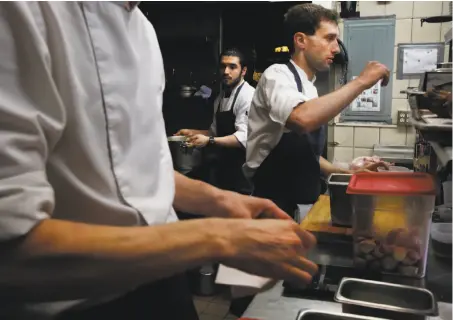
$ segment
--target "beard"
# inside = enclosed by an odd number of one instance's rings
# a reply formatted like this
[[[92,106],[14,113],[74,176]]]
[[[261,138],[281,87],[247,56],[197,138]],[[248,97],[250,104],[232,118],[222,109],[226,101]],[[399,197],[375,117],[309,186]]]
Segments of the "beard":
[[[236,77],[238,78],[232,80],[231,83],[228,84],[226,83],[222,80],[222,88],[225,90],[232,90],[235,86],[239,84],[242,79],[241,76]]]

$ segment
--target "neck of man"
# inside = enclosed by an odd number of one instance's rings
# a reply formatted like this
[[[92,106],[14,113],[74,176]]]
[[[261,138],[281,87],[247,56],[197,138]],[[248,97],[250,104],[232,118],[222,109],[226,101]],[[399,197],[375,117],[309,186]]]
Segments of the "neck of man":
[[[230,97],[231,94],[234,89],[239,86],[242,81],[243,81],[243,77],[242,77],[238,80],[239,81],[231,86],[224,86],[224,97],[226,98]]]
[[[301,68],[306,74],[309,80],[312,81],[316,73],[316,70],[312,69],[309,65],[307,61],[303,52],[296,50],[296,52],[292,54],[291,58],[295,64]]]

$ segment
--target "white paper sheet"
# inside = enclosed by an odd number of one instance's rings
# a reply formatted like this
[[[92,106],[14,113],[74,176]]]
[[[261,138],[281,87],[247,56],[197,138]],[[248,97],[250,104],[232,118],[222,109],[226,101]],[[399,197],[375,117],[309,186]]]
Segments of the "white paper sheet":
[[[223,265],[220,265],[218,270],[217,275],[215,282],[220,284],[245,287],[256,288],[261,289],[273,281],[268,278],[261,277],[249,274],[236,269],[230,268]]]
[[[405,48],[403,55],[403,73],[405,74],[422,73],[426,71],[432,70],[436,68],[438,59],[438,49],[430,48],[432,49],[414,48]]]

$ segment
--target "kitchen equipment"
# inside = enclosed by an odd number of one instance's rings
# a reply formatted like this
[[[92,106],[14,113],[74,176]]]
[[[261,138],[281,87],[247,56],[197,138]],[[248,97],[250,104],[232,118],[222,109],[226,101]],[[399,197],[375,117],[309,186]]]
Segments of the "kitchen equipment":
[[[387,162],[392,163],[398,166],[404,165],[405,166],[413,166],[414,146],[388,145],[383,145],[375,144],[373,147],[373,155],[378,157],[382,160]]]
[[[180,96],[184,98],[188,98],[192,97],[194,93],[195,93],[197,89],[195,87],[187,85],[182,85],[180,88]]]
[[[432,246],[434,254],[439,257],[443,258],[447,258],[451,259],[452,255],[452,222],[448,223],[433,223],[431,227],[431,232]]]
[[[432,294],[429,290],[415,287],[384,282],[351,278],[343,278],[335,295],[335,301],[341,303],[343,312],[370,316],[381,317],[386,319],[409,320],[418,320],[424,319],[428,316],[438,316],[438,311],[437,302]]]
[[[317,234],[318,242],[319,243],[321,239],[319,238],[320,234],[327,234],[329,237],[334,236],[338,236],[338,238],[347,238],[352,242],[352,229],[341,226],[336,226],[332,224],[331,218],[331,214],[330,197],[326,195],[320,195],[317,202],[316,202],[302,220],[299,226],[305,230],[306,230]]]
[[[201,164],[201,151],[195,148],[187,143],[187,137],[183,136],[173,136],[167,138],[172,158],[174,169],[179,172],[185,174],[191,171],[192,169]]]
[[[369,317],[344,313],[338,313],[328,312],[316,310],[304,310],[300,312],[297,317],[297,320],[385,320],[381,318]]]
[[[352,174],[331,174],[328,179],[327,183],[330,197],[331,219],[333,225],[344,226],[350,227],[352,224],[352,211],[351,196],[346,193],[347,187],[352,176]]]
[[[386,273],[421,278],[425,275],[431,218],[434,211],[436,188],[433,178],[429,174],[419,173],[382,172],[378,174],[365,172],[353,175],[346,192],[352,196],[353,222],[352,230],[354,245],[353,254],[355,267],[359,269],[365,269],[380,273]]]

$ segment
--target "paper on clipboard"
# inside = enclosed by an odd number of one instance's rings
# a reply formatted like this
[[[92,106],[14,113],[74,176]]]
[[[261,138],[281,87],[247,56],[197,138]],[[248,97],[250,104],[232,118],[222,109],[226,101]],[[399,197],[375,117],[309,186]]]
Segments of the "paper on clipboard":
[[[413,49],[405,48],[403,55],[403,74],[416,74],[435,69],[437,64],[438,58],[438,49],[430,48],[432,49],[412,48]]]

